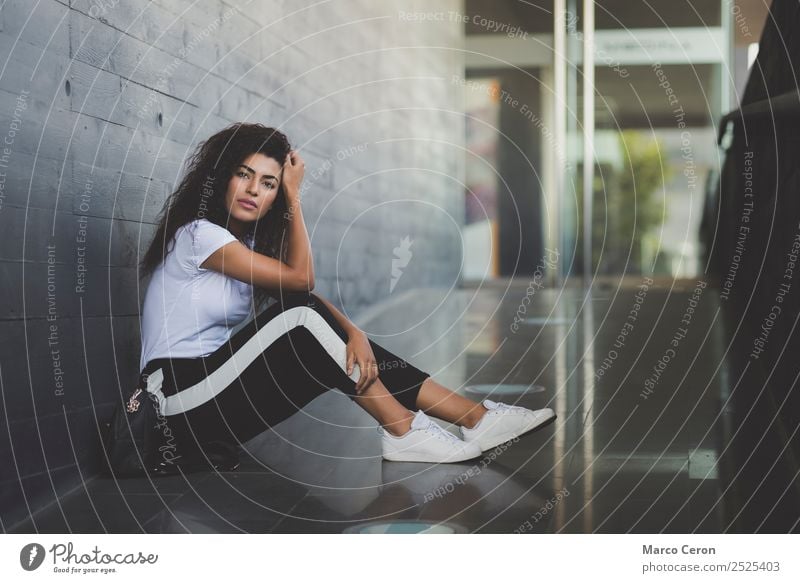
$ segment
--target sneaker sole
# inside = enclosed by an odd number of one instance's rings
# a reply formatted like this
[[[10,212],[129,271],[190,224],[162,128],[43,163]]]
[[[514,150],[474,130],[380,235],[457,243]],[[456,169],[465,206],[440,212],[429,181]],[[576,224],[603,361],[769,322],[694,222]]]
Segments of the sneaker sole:
[[[469,453],[462,456],[449,457],[445,459],[424,458],[416,454],[404,452],[394,452],[396,453],[382,454],[383,459],[387,461],[408,462],[435,463],[454,463],[474,459],[480,456],[482,452],[470,455]]]
[[[521,437],[543,428],[553,423],[558,416],[554,413],[552,416],[525,430],[519,433],[510,432],[495,438],[489,445],[484,446],[482,442],[478,442],[482,450],[482,453],[499,445],[507,442],[517,437]]]

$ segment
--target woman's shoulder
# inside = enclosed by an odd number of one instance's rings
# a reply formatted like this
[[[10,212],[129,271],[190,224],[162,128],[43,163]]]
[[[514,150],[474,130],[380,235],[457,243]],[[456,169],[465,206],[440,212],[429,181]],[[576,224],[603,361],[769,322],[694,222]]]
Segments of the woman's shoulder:
[[[223,226],[219,225],[204,217],[189,221],[180,227],[178,229],[190,229],[195,230],[199,228],[202,229],[217,230],[227,232],[231,232]]]
[[[205,218],[199,218],[184,224],[176,234],[177,238],[176,250],[178,250],[178,254],[191,267],[193,272],[199,272],[206,271],[199,266],[214,252],[221,247],[238,239],[230,230]]]
[[[176,235],[186,232],[190,233],[193,238],[201,238],[204,236],[211,237],[216,240],[220,239],[235,240],[236,238],[234,234],[224,226],[217,224],[206,218],[200,218],[189,221],[177,229]]]

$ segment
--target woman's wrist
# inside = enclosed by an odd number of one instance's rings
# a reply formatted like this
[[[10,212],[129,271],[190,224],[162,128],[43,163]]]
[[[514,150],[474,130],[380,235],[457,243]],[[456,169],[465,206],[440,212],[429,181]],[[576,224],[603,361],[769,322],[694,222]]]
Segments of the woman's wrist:
[[[350,341],[362,334],[366,339],[366,334],[362,331],[350,320],[343,314],[328,300],[318,293],[312,294],[323,304],[328,308],[347,336],[348,341]]]
[[[352,324],[345,330],[348,336],[348,340],[352,340],[362,335],[366,338],[366,333],[353,324]]]
[[[300,191],[299,187],[293,186],[285,186],[285,192],[288,203],[289,202],[299,201],[300,197]]]
[[[298,212],[301,212],[300,197],[298,189],[287,189],[286,192],[287,212],[288,218],[292,218],[292,214],[293,215]]]

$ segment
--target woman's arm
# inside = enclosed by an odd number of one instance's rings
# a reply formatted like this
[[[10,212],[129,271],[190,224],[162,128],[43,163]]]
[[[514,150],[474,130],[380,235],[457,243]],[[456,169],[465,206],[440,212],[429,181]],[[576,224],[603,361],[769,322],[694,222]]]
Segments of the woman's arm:
[[[296,151],[292,151],[285,160],[282,172],[283,185],[286,193],[289,217],[287,259],[286,263],[251,250],[241,242],[232,242],[218,249],[205,260],[201,267],[220,272],[230,277],[256,286],[274,290],[297,291],[311,291],[315,284],[312,251],[300,204],[299,191],[304,172],[304,162]]]
[[[241,242],[235,241],[222,246],[208,257],[203,263],[201,267],[222,273],[233,278],[255,286],[273,290],[296,291],[308,291],[314,288],[314,282],[307,279],[308,272],[296,269],[279,260],[251,250]]]
[[[289,226],[289,242],[286,263],[254,251],[237,241],[226,244],[209,256],[200,267],[220,272],[228,276],[252,285],[273,290],[296,291],[312,291],[315,285],[312,255],[308,236],[299,203],[295,200]]]
[[[348,319],[332,304],[318,293],[311,294],[320,300],[331,312],[342,327],[346,332],[348,336],[348,339],[353,339],[354,336],[358,334],[365,334],[353,322]]]
[[[299,189],[296,185],[286,185],[289,221],[288,232],[288,243],[287,262],[289,266],[295,270],[305,274],[305,279],[308,283],[309,292],[314,286],[314,271],[312,249],[302,213],[300,202]]]
[[[274,290],[297,291],[312,291],[315,285],[313,263],[308,237],[301,211],[298,203],[290,220],[290,240],[286,263],[251,250],[240,242],[236,241],[226,244],[210,255],[200,267],[220,272],[230,277],[256,286]]]

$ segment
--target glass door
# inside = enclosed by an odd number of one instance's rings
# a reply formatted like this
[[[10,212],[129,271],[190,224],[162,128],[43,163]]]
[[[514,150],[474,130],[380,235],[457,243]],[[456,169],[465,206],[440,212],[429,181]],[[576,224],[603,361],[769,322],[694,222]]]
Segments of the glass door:
[[[564,27],[564,35],[555,34],[555,69],[563,68],[561,85],[556,85],[558,103],[564,103],[564,140],[567,156],[559,197],[562,256],[560,275],[568,281],[622,283],[628,278],[634,282],[647,274],[665,279],[690,278],[703,272],[701,263],[700,228],[704,204],[719,164],[715,123],[730,105],[734,87],[731,62],[733,35],[730,9],[725,2],[707,2],[688,12],[683,2],[656,0],[641,4],[620,0],[556,0],[556,28]],[[558,22],[558,11],[563,9],[566,15]]]

